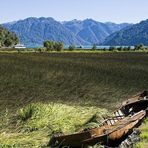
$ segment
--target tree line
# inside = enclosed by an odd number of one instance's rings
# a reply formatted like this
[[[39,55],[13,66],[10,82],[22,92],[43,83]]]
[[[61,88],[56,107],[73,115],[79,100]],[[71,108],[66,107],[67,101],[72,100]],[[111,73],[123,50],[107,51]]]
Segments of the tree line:
[[[105,49],[98,49],[96,44],[94,44],[91,49],[88,50],[96,50],[111,51],[132,51],[143,50],[147,49],[143,44],[139,44],[133,47],[130,46],[126,47],[121,47],[123,46],[119,47],[113,46],[109,47],[109,49],[103,48]],[[44,41],[43,45],[46,49],[48,51],[60,51],[64,50],[64,43],[62,42],[50,41],[46,40],[48,41]],[[81,50],[82,48],[82,47],[81,45],[78,49],[73,43],[72,45],[68,45],[70,46],[66,49],[65,50],[73,51],[74,50]]]
[[[142,44],[137,44],[139,45],[135,45],[134,47],[128,46],[129,47],[124,47],[120,46],[122,47],[117,47],[113,46],[109,48],[109,51],[133,51],[144,50],[148,48],[146,47]]]

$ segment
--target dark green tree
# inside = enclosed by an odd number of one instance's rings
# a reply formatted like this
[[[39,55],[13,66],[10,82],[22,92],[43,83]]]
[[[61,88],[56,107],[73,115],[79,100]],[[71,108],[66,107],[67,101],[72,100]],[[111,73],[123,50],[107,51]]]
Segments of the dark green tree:
[[[122,46],[117,48],[118,51],[122,51],[123,50]]]
[[[145,48],[143,44],[142,43],[140,44],[135,46],[135,50],[144,50]]]
[[[109,49],[109,51],[113,51],[118,49],[114,46],[111,46]]]
[[[131,51],[131,47],[129,45],[127,48],[127,51]]]
[[[70,50],[68,51],[72,51],[76,49],[76,47],[73,43],[72,45],[70,45],[68,49]]]
[[[6,29],[1,26],[0,27],[0,46],[3,47],[10,47],[17,44],[18,42],[19,44],[19,40],[15,33],[11,32],[10,32]]]
[[[45,48],[49,51],[50,50],[54,50],[54,44],[56,44],[52,41],[44,41],[43,45],[44,45]]]
[[[13,40],[11,38],[7,38],[4,42],[4,45],[7,47],[9,47],[13,45]]]
[[[96,44],[93,44],[92,50],[96,50],[97,48]]]
[[[57,51],[62,51],[64,47],[64,44],[61,42],[54,42],[54,49]]]
[[[50,50],[54,50],[59,51],[63,50],[64,46],[65,45],[61,42],[48,41],[44,41],[43,46],[48,50],[46,51]]]

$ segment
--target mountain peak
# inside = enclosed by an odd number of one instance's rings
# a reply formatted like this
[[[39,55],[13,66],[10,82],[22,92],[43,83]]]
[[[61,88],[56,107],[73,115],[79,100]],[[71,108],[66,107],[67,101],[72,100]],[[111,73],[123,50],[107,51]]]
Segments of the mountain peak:
[[[118,46],[132,46],[142,43],[145,45],[148,45],[148,19],[144,21],[141,21],[141,22],[130,26],[123,29],[119,31],[114,33],[107,37],[103,43],[103,45]]]

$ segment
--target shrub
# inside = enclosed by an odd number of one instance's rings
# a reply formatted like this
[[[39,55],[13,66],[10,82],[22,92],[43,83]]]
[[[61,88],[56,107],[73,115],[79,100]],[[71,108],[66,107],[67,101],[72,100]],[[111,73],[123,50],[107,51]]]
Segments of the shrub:
[[[47,51],[55,49],[54,48],[54,42],[52,41],[47,41],[49,40],[45,41],[44,41],[43,45],[47,50]]]
[[[123,47],[123,51],[127,51],[128,50],[127,47]]]
[[[52,50],[60,51],[64,48],[64,44],[61,42],[48,41],[44,41],[43,45],[46,49],[47,51]]]
[[[92,50],[96,50],[97,48],[96,44],[94,44],[92,48]]]
[[[41,53],[43,51],[41,50],[43,49],[39,48],[36,50]]]
[[[76,48],[77,47],[73,44],[74,45],[70,45],[68,49],[71,51],[75,50]]]
[[[64,47],[64,44],[61,42],[54,42],[54,49],[57,51],[62,51]]]
[[[143,44],[140,44],[135,46],[135,50],[144,50],[145,48]]]
[[[127,48],[127,51],[130,51],[131,49],[131,47],[129,45]]]
[[[109,51],[113,51],[116,50],[116,47],[112,46],[109,48]]]

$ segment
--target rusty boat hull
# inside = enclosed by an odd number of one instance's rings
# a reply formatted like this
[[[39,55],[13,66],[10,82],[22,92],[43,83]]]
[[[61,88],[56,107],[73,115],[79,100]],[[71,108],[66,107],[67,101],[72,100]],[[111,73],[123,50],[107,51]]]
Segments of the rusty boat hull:
[[[134,115],[130,117],[127,117],[119,121],[115,124],[107,127],[106,128],[104,132],[107,136],[105,140],[101,143],[99,144],[105,145],[109,145],[113,147],[116,147],[120,142],[124,140],[127,135],[128,134],[132,133],[132,129],[138,127],[141,122],[145,117],[146,115],[146,111],[141,111],[139,112]],[[94,145],[99,142],[100,135],[97,135],[99,136],[89,139],[85,140],[85,144],[93,146]]]
[[[100,143],[98,144],[106,145],[116,143],[116,141],[118,141],[122,139],[129,133],[131,129],[135,128],[139,123],[145,116],[146,115],[146,111],[141,111],[135,114],[136,115],[126,117],[120,120],[113,125],[105,125],[98,128],[90,129],[86,131],[80,132],[82,133],[77,133],[69,135],[54,136],[51,140],[50,145],[51,147],[55,147],[57,143],[57,146],[67,146],[75,148],[79,148],[83,146],[84,145],[92,145],[90,146]]]

